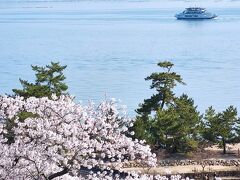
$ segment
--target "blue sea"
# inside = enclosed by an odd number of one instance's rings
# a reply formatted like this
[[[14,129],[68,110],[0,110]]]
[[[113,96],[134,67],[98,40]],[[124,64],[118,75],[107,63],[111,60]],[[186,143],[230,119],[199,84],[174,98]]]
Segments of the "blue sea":
[[[195,104],[202,113],[211,105],[219,111],[224,110],[228,105],[240,106],[240,1],[212,0],[179,1],[155,0],[100,0],[72,1],[4,0],[0,0],[0,94],[11,94],[13,88],[21,88],[19,78],[34,81],[34,73],[29,65],[37,65],[42,66],[48,64],[52,61],[58,61],[67,66],[65,73],[70,93],[76,96],[76,101],[87,103],[90,99],[97,103],[106,98],[113,98],[120,99],[122,104],[127,105],[129,115],[134,117],[134,111],[143,100],[151,96],[155,92],[149,89],[150,82],[146,82],[144,78],[154,72],[162,71],[155,65],[162,60],[171,60],[175,65],[173,70],[182,75],[187,86],[179,86],[174,90],[177,95],[186,93],[195,100]],[[174,19],[174,15],[190,6],[201,6],[218,15],[217,19],[200,21],[183,21]]]

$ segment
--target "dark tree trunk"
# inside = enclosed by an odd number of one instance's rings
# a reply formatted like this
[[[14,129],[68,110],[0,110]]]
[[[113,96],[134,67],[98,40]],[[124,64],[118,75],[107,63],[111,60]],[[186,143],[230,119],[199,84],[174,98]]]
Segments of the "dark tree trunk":
[[[223,154],[226,154],[226,142],[224,138],[222,139],[223,147]]]
[[[163,93],[162,97],[162,101],[160,107],[161,111],[162,110],[165,104],[165,95]]]
[[[50,180],[63,175],[68,173],[69,171],[69,169],[65,167],[62,171],[58,172],[53,174],[48,177],[48,180]]]

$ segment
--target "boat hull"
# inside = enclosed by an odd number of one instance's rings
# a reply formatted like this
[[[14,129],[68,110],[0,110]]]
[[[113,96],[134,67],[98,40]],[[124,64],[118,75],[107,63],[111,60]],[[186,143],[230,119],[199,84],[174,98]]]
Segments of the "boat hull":
[[[213,16],[211,17],[190,17],[192,18],[188,17],[175,17],[179,20],[200,20],[209,19],[213,19],[217,17],[218,16]]]
[[[196,20],[209,19],[213,19],[217,17],[217,15],[209,12],[205,11],[207,10],[202,11],[204,10],[200,11],[187,11],[187,12],[185,11],[181,13],[175,15],[176,18],[180,20]]]

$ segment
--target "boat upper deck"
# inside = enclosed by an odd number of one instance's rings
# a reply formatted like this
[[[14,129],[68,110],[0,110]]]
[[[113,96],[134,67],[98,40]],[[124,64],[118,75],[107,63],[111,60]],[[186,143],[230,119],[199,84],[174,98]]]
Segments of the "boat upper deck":
[[[188,7],[190,8],[186,8],[184,12],[184,13],[188,14],[189,13],[193,14],[191,13],[196,14],[194,13],[199,14],[203,13],[207,10],[205,8],[195,7]]]

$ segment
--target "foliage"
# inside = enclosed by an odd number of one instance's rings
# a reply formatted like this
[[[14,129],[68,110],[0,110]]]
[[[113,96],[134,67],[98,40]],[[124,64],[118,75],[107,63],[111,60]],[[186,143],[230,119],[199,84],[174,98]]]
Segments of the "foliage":
[[[65,80],[65,76],[63,75],[63,71],[66,67],[67,66],[62,66],[58,63],[51,62],[51,64],[49,65],[44,66],[46,67],[34,66],[32,64],[32,70],[36,72],[35,73],[36,78],[35,83],[31,83],[25,80],[20,79],[20,82],[23,87],[23,89],[12,89],[16,96],[17,95],[21,96],[25,98],[34,97],[46,97],[51,98],[52,94],[56,94],[58,96],[65,94],[68,87],[63,81]]]
[[[134,130],[134,137],[140,139],[141,139],[147,142],[147,144],[153,145],[151,146],[154,147],[156,140],[155,133],[155,129],[153,128],[154,118],[153,118],[149,116],[141,117],[137,116],[136,119],[132,128],[130,128],[133,132]]]
[[[153,73],[144,80],[151,80],[152,82],[151,86],[149,88],[154,89],[158,92],[149,98],[151,99],[146,99],[145,98],[144,103],[140,104],[139,110],[138,108],[136,112],[140,115],[150,114],[153,110],[154,111],[156,112],[159,108],[163,109],[165,105],[169,105],[170,104],[174,101],[175,97],[174,92],[173,94],[173,89],[178,83],[181,84],[185,84],[182,79],[180,75],[174,72],[171,72],[171,70],[174,65],[174,64],[168,61],[164,61],[164,62],[157,63],[159,67],[165,70],[164,72],[157,73]]]
[[[142,139],[144,139],[149,143],[156,148],[163,148],[169,151],[174,152],[187,152],[197,148],[198,143],[197,139],[198,129],[201,117],[199,112],[198,112],[193,100],[184,94],[177,98],[173,92],[173,88],[178,84],[185,84],[182,79],[180,75],[176,73],[171,71],[171,70],[174,65],[171,62],[166,61],[158,63],[158,66],[166,70],[163,72],[157,73],[153,73],[145,80],[152,80],[151,88],[156,90],[158,94],[154,94],[150,99],[145,99],[143,104],[140,104],[140,108],[136,110],[138,114],[134,125],[135,137]]]
[[[18,176],[18,179],[51,179],[55,178],[66,179],[72,178],[79,179],[95,179],[97,175],[101,180],[109,177],[105,170],[112,170],[121,168],[123,162],[135,160],[149,166],[154,166],[156,162],[155,155],[150,152],[149,146],[144,146],[143,141],[133,140],[125,135],[128,129],[131,124],[131,120],[119,113],[117,105],[111,101],[109,102],[103,102],[97,107],[92,104],[85,106],[75,104],[71,98],[67,96],[53,97],[53,101],[46,98],[37,98],[33,97],[25,99],[17,96],[15,97],[0,97],[0,172],[2,180],[14,179]],[[6,132],[6,127],[5,120],[16,118],[15,123],[18,125],[12,129],[16,135],[14,143],[8,145],[7,140],[4,136]],[[18,121],[18,114],[23,111],[38,115],[33,117],[29,117],[22,122]],[[83,177],[78,171],[83,167],[88,167],[87,175]],[[90,173],[90,171],[97,167],[103,171]],[[128,178],[137,177],[128,175]]]
[[[4,133],[4,137],[7,139],[7,143],[10,144],[14,142],[15,136],[13,129],[13,128],[17,126],[17,124],[15,122],[16,118],[14,117],[10,119],[6,119],[5,123],[6,127],[6,133]],[[34,118],[38,116],[37,115],[32,113],[33,112],[31,112],[22,111],[17,114],[18,118],[18,121],[22,122],[26,119],[30,117]]]
[[[226,151],[226,144],[229,143],[234,143],[236,138],[240,135],[236,132],[238,132],[240,127],[240,121],[238,117],[237,116],[237,109],[230,105],[227,109],[220,113],[218,113],[212,108],[214,107],[209,107],[206,111],[203,122],[202,123],[204,128],[203,135],[204,139],[208,140],[209,142],[217,144],[222,147],[223,147],[223,152],[225,155]]]
[[[25,97],[23,98],[35,97],[39,98],[40,97],[46,97],[51,98],[53,93],[57,96],[63,95],[65,94],[66,96],[66,91],[68,87],[63,81],[65,80],[65,76],[63,74],[63,70],[68,66],[62,66],[58,63],[51,62],[51,64],[44,67],[36,66],[31,66],[33,71],[35,71],[35,83],[31,83],[25,80],[20,79],[20,82],[23,87],[23,89],[12,89],[15,94],[15,95]],[[14,133],[12,130],[13,127],[17,125],[14,121],[14,119],[8,119],[6,123],[7,125],[7,133],[5,133],[5,137],[8,139],[8,143],[13,143],[14,141]],[[23,121],[27,118],[36,116],[37,115],[30,113],[32,112],[27,112],[23,109],[22,111],[18,113],[18,115],[19,121]]]
[[[175,104],[170,105],[168,109],[159,109],[156,115],[154,120],[152,133],[154,133],[154,137],[156,138],[155,143],[158,147],[164,148],[171,152],[188,152],[196,149],[198,144],[198,128],[201,118],[200,114],[197,110],[197,106],[194,106],[194,101],[186,95],[184,94],[175,100]]]

